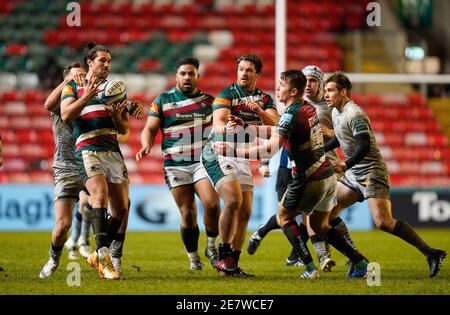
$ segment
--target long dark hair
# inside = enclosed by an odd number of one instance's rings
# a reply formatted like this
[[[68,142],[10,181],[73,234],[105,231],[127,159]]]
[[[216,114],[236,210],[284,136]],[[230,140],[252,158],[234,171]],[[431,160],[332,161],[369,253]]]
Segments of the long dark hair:
[[[107,47],[102,45],[98,45],[94,42],[90,42],[85,46],[84,53],[84,64],[83,64],[86,71],[88,71],[89,67],[87,61],[95,59],[96,55],[98,51],[103,51],[108,53],[111,54],[111,52]]]

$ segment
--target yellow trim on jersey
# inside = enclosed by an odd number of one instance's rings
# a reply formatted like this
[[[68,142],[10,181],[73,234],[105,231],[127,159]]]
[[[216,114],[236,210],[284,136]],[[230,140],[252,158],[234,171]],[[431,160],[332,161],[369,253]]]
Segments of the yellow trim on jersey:
[[[64,88],[62,92],[62,97],[66,96],[67,95],[75,96],[74,95],[73,89],[71,85],[67,85],[65,86],[64,87]]]
[[[223,98],[215,98],[214,103],[213,101],[213,106],[216,105],[222,105],[231,106],[231,101],[229,99]]]
[[[151,113],[159,114],[159,109],[157,104],[155,103],[151,103],[148,113],[150,114]]]

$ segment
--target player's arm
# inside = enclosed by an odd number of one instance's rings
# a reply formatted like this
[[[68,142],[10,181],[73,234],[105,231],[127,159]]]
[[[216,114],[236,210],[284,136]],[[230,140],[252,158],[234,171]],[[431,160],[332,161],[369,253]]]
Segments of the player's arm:
[[[153,148],[155,138],[159,128],[161,124],[161,119],[157,117],[152,116],[148,116],[146,124],[143,129],[141,133],[141,148],[136,154],[136,161],[138,162],[144,157],[150,153],[152,146]]]
[[[282,136],[276,132],[274,132],[268,141],[260,145],[256,145],[244,148],[236,148],[229,143],[223,142],[217,142],[213,143],[213,147],[214,151],[218,154],[229,156],[241,157],[254,160],[269,159],[285,144],[287,140]]]
[[[274,129],[275,131],[276,127],[271,125],[261,125],[257,126],[251,126],[254,127],[256,130],[256,134],[259,138],[266,139],[270,139],[273,134],[274,134]]]
[[[322,117],[322,119],[320,119],[320,125],[324,138],[324,140],[328,141],[329,140],[335,136],[335,132],[334,132],[332,123],[328,117]]]
[[[325,152],[327,152],[335,149],[341,146],[336,136],[334,136],[327,142],[326,143],[324,147]]]
[[[269,125],[250,125],[245,123],[241,118],[234,116],[230,115],[226,127],[227,133],[231,134],[239,131],[239,128],[245,129],[248,134],[254,134],[258,137],[264,139],[270,139],[272,132],[276,127]]]
[[[350,123],[350,127],[356,140],[357,146],[355,150],[351,156],[345,161],[340,161],[333,163],[333,167],[337,173],[344,172],[360,162],[370,151],[371,147],[371,143],[369,131],[369,127],[365,120],[363,116],[357,115]]]
[[[356,149],[351,156],[345,161],[339,161],[334,163],[333,167],[337,173],[344,172],[360,162],[370,151],[371,146],[370,139],[370,135],[367,133],[356,134],[355,138],[358,145]]]
[[[279,151],[281,147],[283,147],[287,140],[275,131],[267,142],[261,145],[249,147],[250,148],[236,148],[236,156],[245,158],[250,159],[270,159],[275,153]]]
[[[85,88],[84,93],[78,100],[71,90],[74,88],[70,85],[67,85],[64,87],[61,101],[61,116],[64,122],[69,122],[73,121],[77,117],[78,117],[83,109],[88,103],[99,91],[98,86],[100,83],[95,84],[96,80],[93,76]]]
[[[250,102],[246,104],[249,106],[251,110],[258,114],[258,115],[261,119],[263,125],[269,125],[273,126],[277,124],[279,116],[277,111],[276,108],[272,107],[272,103],[270,99],[269,103],[270,102],[269,106],[265,109],[261,108],[261,107],[258,103],[254,101],[250,101]]]
[[[53,90],[50,94],[45,101],[44,106],[46,110],[52,112],[56,111],[59,107],[61,100],[61,95],[64,88],[67,84],[69,81],[66,79]]]
[[[279,117],[277,110],[273,108],[269,108],[265,110],[262,115],[260,115],[262,122],[265,125],[269,125],[274,126],[277,124]]]
[[[277,111],[273,108],[269,108],[265,110],[263,110],[257,103],[255,106],[251,106],[252,110],[253,110],[258,114],[261,119],[263,125],[267,125],[274,126],[277,124],[279,116]]]
[[[223,135],[227,133],[227,124],[230,118],[234,118],[231,115],[231,102],[232,96],[230,96],[226,90],[220,92],[214,100],[212,105],[213,107],[213,132],[218,135]]]
[[[226,134],[227,132],[227,123],[230,116],[230,110],[227,108],[220,108],[213,111],[213,131],[214,133],[219,135]]]
[[[75,81],[78,86],[79,86],[83,85],[84,75],[79,74],[75,75],[69,74],[65,77],[64,81],[59,84],[50,94],[47,98],[44,104],[45,109],[48,111],[53,112],[57,110],[59,108],[61,100],[61,95],[64,88],[69,82],[74,81]]]

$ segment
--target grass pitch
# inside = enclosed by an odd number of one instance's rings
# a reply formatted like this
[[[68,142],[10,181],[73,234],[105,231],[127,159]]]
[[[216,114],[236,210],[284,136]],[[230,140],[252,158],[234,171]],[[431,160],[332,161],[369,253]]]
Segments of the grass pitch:
[[[309,280],[300,280],[299,275],[303,268],[285,266],[284,262],[291,248],[284,234],[274,231],[265,238],[257,252],[251,256],[246,253],[247,240],[244,246],[240,265],[247,272],[256,274],[256,278],[244,279],[219,277],[218,273],[212,269],[203,253],[206,242],[204,233],[201,234],[199,249],[206,267],[201,271],[190,271],[188,261],[178,232],[131,232],[127,234],[123,264],[123,279],[119,281],[99,280],[96,272],[81,259],[77,260],[80,266],[81,276],[80,286],[69,286],[66,281],[72,270],[65,270],[70,262],[65,250],[58,270],[51,278],[43,280],[38,278],[39,271],[48,259],[47,255],[50,237],[50,232],[34,233],[0,233],[0,294],[115,294],[126,295],[130,294],[169,295],[241,295],[330,294],[450,294],[450,258],[446,259],[439,275],[432,279],[428,278],[428,267],[425,257],[408,244],[393,236],[380,231],[351,233],[356,244],[369,259],[381,265],[381,286],[368,286],[365,280],[349,280],[344,277],[346,258],[335,250],[331,253],[337,264],[332,273],[321,273],[319,279]],[[450,229],[418,229],[419,234],[434,247],[446,250],[450,255]]]

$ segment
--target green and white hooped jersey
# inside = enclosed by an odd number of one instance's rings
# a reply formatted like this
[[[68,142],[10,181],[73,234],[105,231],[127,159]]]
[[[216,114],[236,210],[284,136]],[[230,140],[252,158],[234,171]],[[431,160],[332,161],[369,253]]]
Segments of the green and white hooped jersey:
[[[80,152],[85,150],[94,151],[109,151],[120,152],[117,136],[118,133],[110,114],[105,105],[97,99],[93,98],[88,102],[74,122],[73,136],[75,140],[76,152]],[[72,97],[77,99],[83,95],[84,91],[83,87],[76,86],[75,82],[71,81],[63,89],[61,100]]]
[[[162,152],[164,160],[164,166],[186,166],[200,162],[200,155],[207,140],[212,122],[212,107],[213,97],[200,91],[194,95],[187,96],[175,87],[162,93],[152,102],[148,115],[154,117],[161,119],[162,143]]]
[[[244,123],[256,125],[262,125],[261,117],[256,113],[247,106],[247,102],[254,101],[258,103],[263,110],[266,110],[272,108],[276,109],[271,96],[256,88],[255,90],[249,93],[243,90],[241,86],[235,82],[228,86],[219,93],[216,97],[213,104],[213,111],[219,109],[224,108],[229,109],[231,115],[241,118],[244,122]],[[224,140],[233,142],[243,142],[244,140],[239,137],[231,139],[224,139],[223,135],[218,136],[212,135],[212,139],[217,140]],[[245,142],[254,140],[252,139],[246,139]]]

